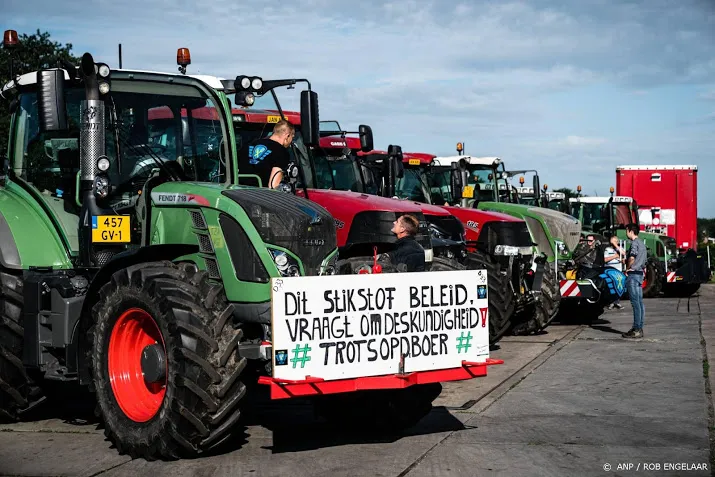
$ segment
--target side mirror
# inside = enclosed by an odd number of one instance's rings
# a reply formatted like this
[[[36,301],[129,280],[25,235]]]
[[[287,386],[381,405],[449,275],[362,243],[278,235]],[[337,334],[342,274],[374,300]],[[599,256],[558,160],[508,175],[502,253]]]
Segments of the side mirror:
[[[359,133],[361,148],[362,152],[368,152],[374,150],[373,135],[370,126],[366,125],[359,125]]]
[[[533,184],[535,203],[538,205],[540,201],[541,197],[541,193],[539,177],[536,173],[533,178]]]
[[[64,85],[64,70],[60,69],[50,69],[37,71],[37,96],[39,123],[39,132],[64,131],[68,129],[68,122],[65,104]]]
[[[393,171],[395,178],[402,178],[404,175],[403,155],[402,151],[401,146],[397,145],[389,145],[387,153],[388,153],[389,162],[393,168]]]
[[[318,102],[318,94],[313,91],[305,90],[301,92],[301,132],[304,144],[307,146],[318,146],[320,137],[319,111]]]
[[[463,185],[462,180],[462,175],[458,168],[458,164],[453,162],[451,165],[450,179],[451,194],[455,202],[461,200],[462,196]]]

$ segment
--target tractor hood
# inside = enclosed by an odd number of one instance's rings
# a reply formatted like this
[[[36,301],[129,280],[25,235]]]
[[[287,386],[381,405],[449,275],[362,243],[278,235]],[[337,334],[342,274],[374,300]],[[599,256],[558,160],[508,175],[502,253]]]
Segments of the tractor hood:
[[[403,213],[413,213],[422,211],[421,204],[408,201],[403,201],[367,194],[349,191],[336,190],[308,189],[308,198],[312,201],[319,203],[329,210],[334,209],[352,209],[357,212],[366,210],[398,212]],[[297,195],[304,197],[303,189],[297,189]]]
[[[416,237],[417,241],[427,250],[432,248],[428,226],[420,204],[372,195],[349,191],[313,189],[308,189],[308,199],[324,207],[333,216],[337,230],[338,247],[364,246],[368,244],[381,245],[387,245],[396,243],[396,237],[391,231],[394,222],[400,215],[407,214],[414,215],[420,223],[420,229]],[[304,191],[298,188],[297,195],[304,196]]]
[[[549,229],[552,235],[555,239],[563,241],[569,250],[573,251],[579,242],[581,229],[580,221],[569,215],[551,209],[539,207],[529,207],[528,212],[542,218]]]

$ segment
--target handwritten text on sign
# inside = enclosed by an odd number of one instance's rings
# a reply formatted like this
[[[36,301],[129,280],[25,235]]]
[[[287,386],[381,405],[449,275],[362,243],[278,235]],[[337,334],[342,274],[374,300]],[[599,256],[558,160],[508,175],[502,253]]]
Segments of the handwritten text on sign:
[[[404,355],[404,372],[421,371],[462,367],[462,361],[484,361],[489,356],[487,282],[485,270],[468,270],[413,273],[272,278],[272,336],[274,359],[274,377],[292,380],[303,380],[307,375],[328,380],[391,374],[400,372],[400,360]]]

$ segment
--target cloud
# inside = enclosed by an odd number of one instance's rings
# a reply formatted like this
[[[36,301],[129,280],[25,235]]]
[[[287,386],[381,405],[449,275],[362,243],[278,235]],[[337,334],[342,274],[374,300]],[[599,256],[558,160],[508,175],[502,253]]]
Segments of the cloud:
[[[584,137],[580,136],[571,135],[558,142],[567,146],[582,147],[586,147],[603,144],[607,142],[605,138],[600,138]]]
[[[553,0],[507,1],[367,0],[357,3],[322,0],[297,0],[279,5],[250,0],[240,2],[221,0],[201,4],[184,0],[97,2],[89,9],[82,3],[29,0],[4,4],[2,25],[31,33],[37,28],[50,31],[54,40],[73,43],[76,54],[87,51],[116,67],[117,44],[122,42],[124,67],[174,72],[176,48],[190,47],[193,61],[188,72],[230,77],[253,73],[265,78],[306,77],[320,94],[321,119],[336,119],[353,131],[359,123],[372,125],[378,147],[399,143],[407,150],[453,155],[456,141],[464,141],[469,151],[481,155],[500,155],[514,167],[540,167],[550,185],[569,184],[580,174],[583,187],[613,180],[615,163],[682,157],[685,149],[691,158],[711,162],[712,140],[703,141],[707,111],[678,103],[678,114],[659,88],[685,88],[697,102],[715,99],[715,8],[708,0],[575,0],[569,3]],[[298,108],[298,95],[281,91],[288,108]],[[715,204],[715,190],[699,194],[704,204]],[[571,94],[569,101],[555,101],[556,94]],[[710,215],[715,217],[715,205],[707,205]]]

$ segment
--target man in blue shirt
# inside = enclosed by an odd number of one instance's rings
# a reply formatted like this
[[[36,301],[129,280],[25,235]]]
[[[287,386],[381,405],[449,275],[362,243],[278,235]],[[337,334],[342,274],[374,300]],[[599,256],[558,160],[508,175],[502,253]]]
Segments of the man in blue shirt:
[[[625,227],[627,236],[631,241],[631,245],[627,255],[626,270],[626,287],[633,309],[634,318],[633,327],[627,333],[621,334],[625,338],[643,338],[643,326],[645,310],[644,308],[642,287],[647,257],[647,250],[643,241],[638,237],[639,233],[638,225],[630,224]]]

